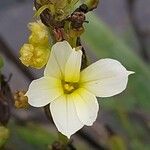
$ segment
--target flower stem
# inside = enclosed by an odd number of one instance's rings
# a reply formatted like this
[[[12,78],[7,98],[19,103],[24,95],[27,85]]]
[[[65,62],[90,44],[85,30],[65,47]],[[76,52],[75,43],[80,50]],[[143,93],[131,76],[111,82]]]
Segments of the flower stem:
[[[63,145],[67,145],[69,142],[68,138],[59,132],[58,134],[59,142],[63,143]]]

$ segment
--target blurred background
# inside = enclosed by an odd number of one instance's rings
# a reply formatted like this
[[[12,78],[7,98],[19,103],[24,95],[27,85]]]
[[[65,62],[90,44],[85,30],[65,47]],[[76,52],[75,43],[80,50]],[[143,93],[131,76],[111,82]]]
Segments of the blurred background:
[[[73,136],[73,142],[76,148],[80,150],[99,150],[103,149],[118,150],[150,150],[150,77],[150,0],[102,0],[97,10],[93,13],[89,13],[87,19],[90,23],[86,25],[86,31],[82,37],[82,41],[88,51],[88,55],[91,61],[92,62],[101,58],[113,58],[118,60],[129,70],[135,71],[134,75],[130,76],[128,86],[125,92],[111,98],[99,99],[100,109],[98,118],[92,127],[84,127],[83,129]],[[29,84],[32,80],[42,76],[42,70],[38,71],[33,69],[29,69],[23,66],[18,59],[19,55],[19,49],[27,40],[29,33],[26,25],[33,20],[33,6],[31,0],[0,0],[0,54],[4,61],[4,65],[1,71],[7,81],[11,75],[9,83],[12,92],[19,90],[27,90]],[[52,122],[48,121],[42,109],[31,108],[27,110],[11,110],[12,118],[9,122],[10,137],[8,142],[6,148],[12,150],[47,150],[50,144],[57,139],[56,129]]]

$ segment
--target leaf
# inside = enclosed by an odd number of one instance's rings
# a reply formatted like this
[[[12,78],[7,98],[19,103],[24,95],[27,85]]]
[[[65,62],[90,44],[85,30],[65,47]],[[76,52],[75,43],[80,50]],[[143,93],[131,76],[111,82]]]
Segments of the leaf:
[[[20,126],[16,124],[13,123],[15,122],[11,122],[9,125],[9,129],[10,129],[11,136],[8,143],[7,142],[6,148],[11,148],[11,150],[27,150],[25,149],[32,150],[47,150],[49,145],[53,143],[53,141],[57,140],[57,137],[55,132],[50,130],[50,132],[48,129],[44,129],[41,125],[42,124],[34,123],[29,123],[28,125],[24,126]]]
[[[108,143],[109,146],[111,150],[127,150],[126,146],[123,140],[120,136],[116,135],[114,135],[110,137]]]
[[[58,137],[57,132],[48,129],[44,127],[40,124],[36,123],[29,123],[28,125],[24,126],[20,126],[10,122],[9,127],[11,130],[11,137],[8,143],[6,148],[8,148],[8,150],[11,146],[11,150],[27,150],[25,149],[32,150],[48,150],[48,146],[50,146],[54,141],[58,141]],[[73,140],[73,143],[78,150],[88,149],[88,147],[86,143],[84,141],[80,140]]]
[[[32,145],[33,146],[37,149],[39,150],[43,150],[48,149],[48,145],[52,144],[55,140],[57,140],[56,134],[55,136],[53,133],[50,133],[38,126],[34,124],[34,126],[22,127],[17,128],[17,132],[19,136],[23,139],[23,141],[27,142],[27,143]]]
[[[4,64],[2,58],[0,54],[0,70],[2,68]]]
[[[149,68],[136,53],[135,53],[117,37],[113,34],[110,30],[96,15],[92,14],[86,19],[91,23],[86,26],[86,31],[83,37],[85,42],[96,55],[99,58],[111,58],[119,60],[127,69],[135,72],[135,74],[129,77],[129,83],[127,88],[125,92],[124,92],[119,95],[112,98],[108,98],[109,100],[110,101],[105,101],[102,103],[109,107],[117,107],[116,103],[121,103],[123,107],[126,107],[127,109],[131,109],[135,107],[135,105],[137,105],[144,109],[149,110],[150,104],[148,100],[150,96],[150,90],[149,86],[150,80],[150,72]]]

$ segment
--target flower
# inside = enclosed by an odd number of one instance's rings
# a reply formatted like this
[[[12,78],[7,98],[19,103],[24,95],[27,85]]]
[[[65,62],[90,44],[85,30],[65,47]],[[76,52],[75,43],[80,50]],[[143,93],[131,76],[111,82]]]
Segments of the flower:
[[[28,44],[24,44],[20,50],[20,59],[23,64],[28,67],[30,67],[29,66],[37,69],[41,69],[47,63],[49,56],[50,51],[49,38],[49,33],[48,28],[40,21],[36,21],[38,22],[33,22],[28,24],[28,28],[30,29],[31,33],[30,37],[29,38],[29,42]]]
[[[38,22],[33,22],[28,24],[28,28],[30,29],[31,33],[30,37],[29,38],[29,43],[35,46],[41,46],[48,47],[49,43],[49,33],[48,28],[40,21],[36,21]]]
[[[41,47],[35,47],[31,44],[24,44],[20,51],[20,59],[23,64],[28,67],[30,66],[34,68],[40,69],[45,65],[46,65],[47,62],[49,57],[50,50],[49,48]]]
[[[42,78],[32,81],[26,94],[29,104],[35,107],[42,107],[50,103],[50,110],[55,124],[60,132],[70,138],[70,136],[80,129],[85,125],[91,126],[97,117],[99,106],[96,97],[109,97],[120,93],[126,88],[128,79],[128,75],[132,74],[133,72],[127,70],[122,66],[120,62],[112,59],[102,59],[96,62],[89,66],[80,72],[82,56],[82,51],[77,49],[72,49],[68,42],[64,41],[55,44],[52,48],[51,54],[48,62],[44,72],[44,76]]]

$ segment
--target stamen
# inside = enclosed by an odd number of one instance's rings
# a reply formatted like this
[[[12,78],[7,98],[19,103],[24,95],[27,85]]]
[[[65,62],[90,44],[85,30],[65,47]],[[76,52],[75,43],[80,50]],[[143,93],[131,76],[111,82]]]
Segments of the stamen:
[[[73,86],[68,84],[67,82],[64,86],[65,90],[70,91],[74,90],[74,87]]]
[[[63,81],[62,80],[62,84],[64,91],[64,93],[69,94],[71,93],[78,88],[78,83],[71,83]]]

